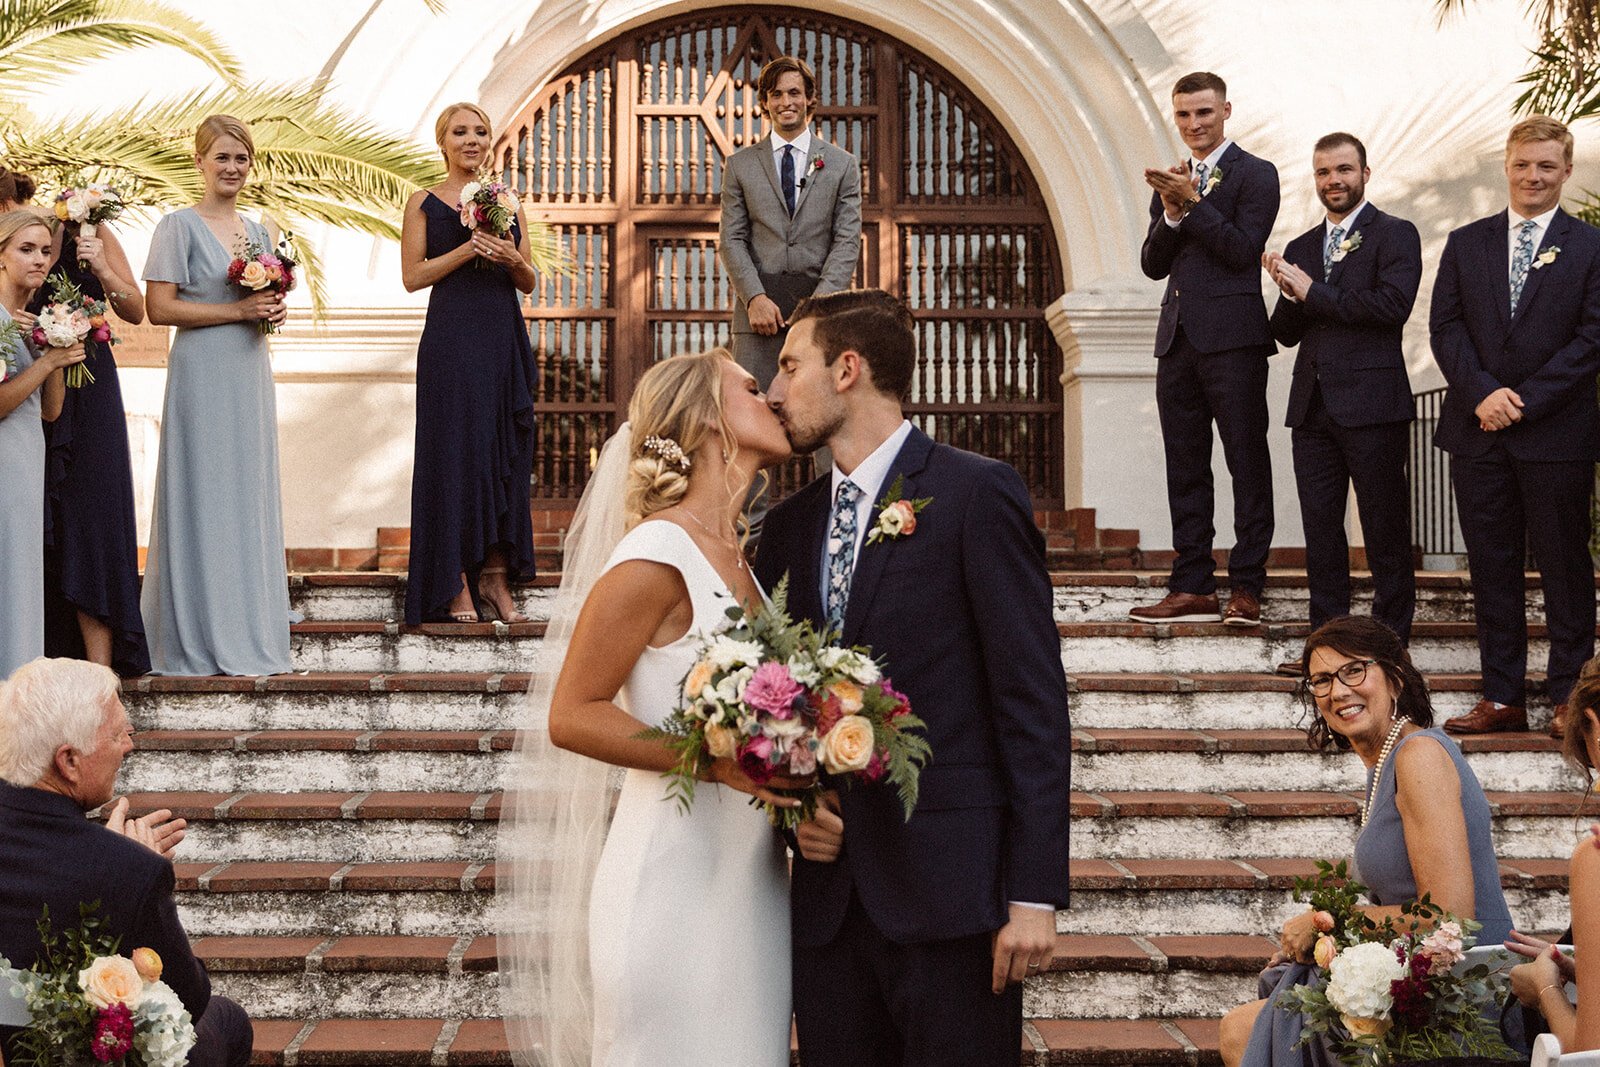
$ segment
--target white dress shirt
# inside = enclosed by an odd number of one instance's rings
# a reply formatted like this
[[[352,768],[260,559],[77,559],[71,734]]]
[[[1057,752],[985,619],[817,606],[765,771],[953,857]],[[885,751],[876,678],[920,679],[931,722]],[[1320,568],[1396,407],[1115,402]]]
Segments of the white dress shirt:
[[[1230,139],[1225,138],[1209,155],[1202,160],[1191,159],[1187,161],[1192,182],[1198,167],[1202,162],[1207,168],[1207,184],[1215,172],[1222,157],[1233,143]],[[1175,221],[1163,210],[1163,219],[1169,227],[1177,228],[1181,224],[1183,216]],[[1196,195],[1203,198],[1207,193],[1204,188],[1196,187]]]
[[[808,124],[792,141],[785,141],[774,132],[770,138],[775,169],[781,179],[784,148],[791,146],[795,149],[794,160],[797,194],[808,176],[807,166],[812,137]]]
[[[1526,219],[1511,207],[1508,211],[1508,255],[1507,266],[1508,278],[1515,256],[1515,250],[1518,240],[1518,228]],[[1559,205],[1531,219],[1536,226],[1532,236],[1532,247],[1536,253]]]
[[[913,428],[909,420],[903,420],[899,427],[847,476],[835,462],[832,468],[829,500],[831,509],[841,484],[848,479],[861,490],[856,506],[856,535],[852,567],[857,562],[873,513],[886,489],[885,483],[892,464],[901,451]],[[828,557],[827,542],[825,537],[821,557],[822,595],[825,604],[827,593]],[[1032,908],[1054,911],[1054,905],[1046,903],[1012,901],[1012,903]]]
[[[1340,240],[1348,239],[1352,233],[1351,227],[1365,209],[1368,203],[1364,198],[1336,224],[1331,217],[1325,218],[1323,249],[1327,248],[1327,241],[1335,226],[1343,227],[1344,231]]]

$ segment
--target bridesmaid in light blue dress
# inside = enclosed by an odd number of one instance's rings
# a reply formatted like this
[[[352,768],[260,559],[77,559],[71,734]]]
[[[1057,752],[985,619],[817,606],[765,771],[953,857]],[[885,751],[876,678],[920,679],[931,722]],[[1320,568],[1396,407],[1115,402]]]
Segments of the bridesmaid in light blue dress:
[[[267,246],[266,229],[238,214],[236,200],[248,177],[254,151],[248,127],[234,117],[215,115],[203,121],[196,134],[196,161],[207,188],[199,204],[163,217],[154,233],[144,273],[148,316],[152,323],[177,327],[169,358],[150,542],[141,602],[153,673],[180,675],[262,675],[290,672],[289,609],[281,511],[275,399],[268,344],[258,325],[281,322],[286,314],[282,295],[271,291],[247,294],[227,280],[228,265],[247,239]]]
[[[5,618],[0,621],[0,679],[8,676],[18,667],[44,653],[44,475],[45,443],[42,420],[53,420],[61,413],[65,388],[61,369],[85,358],[81,344],[70,349],[46,349],[36,361],[29,345],[18,338],[0,349],[0,458],[6,474],[0,480],[0,601],[6,605]],[[51,231],[35,212],[15,209],[0,216],[0,323],[9,323],[44,280],[53,255]]]

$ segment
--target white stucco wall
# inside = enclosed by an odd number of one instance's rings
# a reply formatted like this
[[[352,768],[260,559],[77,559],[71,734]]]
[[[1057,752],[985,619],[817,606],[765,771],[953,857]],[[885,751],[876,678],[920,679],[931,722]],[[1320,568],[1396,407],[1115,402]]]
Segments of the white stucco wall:
[[[1139,170],[1179,159],[1183,148],[1164,117],[1170,83],[1188,69],[1211,68],[1228,78],[1234,109],[1229,135],[1279,165],[1285,194],[1272,246],[1279,247],[1319,217],[1309,177],[1309,147],[1319,134],[1342,127],[1364,138],[1371,154],[1373,202],[1417,221],[1430,265],[1450,228],[1504,205],[1499,157],[1516,79],[1533,38],[1516,0],[1483,0],[1439,28],[1431,0],[1290,0],[1264,5],[1255,0],[823,0],[812,6],[878,26],[933,57],[966,83],[1006,123],[1052,203],[1071,294],[1052,310],[1076,368],[1068,390],[1069,500],[1099,508],[1102,526],[1139,527],[1146,548],[1170,545],[1148,348],[1161,287],[1137,274],[1148,197]],[[426,295],[401,290],[396,246],[352,235],[310,232],[332,268],[331,293],[342,314],[323,331],[297,321],[276,343],[288,545],[370,547],[376,527],[408,524],[415,340]],[[446,17],[431,16],[419,0],[386,0],[341,61],[332,95],[373,122],[430,144],[433,115],[450,100],[476,99],[504,118],[554,70],[623,28],[705,6],[644,0],[452,0]],[[237,50],[252,78],[312,78],[368,4],[283,0],[267,9],[177,0],[216,28]],[[190,59],[146,56],[99,63],[40,107],[91,107],[203,84],[204,72]],[[1280,545],[1302,543],[1285,430],[1273,431]],[[142,434],[159,417],[163,372],[130,368],[125,374],[129,410]],[[1424,330],[1431,268],[1407,338],[1415,388],[1436,384]],[[1597,184],[1591,130],[1580,130],[1576,187]],[[1291,357],[1275,358],[1270,400],[1276,417],[1286,399]],[[1218,450],[1219,517],[1232,513]],[[144,236],[129,235],[137,263]],[[1223,520],[1218,546],[1232,542]]]

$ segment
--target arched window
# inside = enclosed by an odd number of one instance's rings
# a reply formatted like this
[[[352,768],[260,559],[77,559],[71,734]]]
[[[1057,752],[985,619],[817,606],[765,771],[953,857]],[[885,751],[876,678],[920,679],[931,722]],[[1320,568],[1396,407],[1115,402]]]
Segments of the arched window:
[[[937,439],[1008,461],[1021,470],[1039,508],[1060,508],[1063,496],[1062,355],[1043,310],[1063,289],[1060,255],[1040,189],[1010,138],[984,107],[936,63],[868,26],[795,8],[741,7],[706,11],[633,30],[586,55],[528,97],[496,145],[497,166],[523,197],[527,215],[552,225],[576,273],[543,281],[524,308],[542,371],[534,499],[566,506],[580,494],[598,446],[624,417],[632,384],[654,359],[728,342],[733,293],[715,257],[723,160],[765,134],[754,83],[764,61],[793,53],[810,63],[819,78],[816,131],[859,157],[863,170],[863,245],[856,284],[886,288],[908,301],[917,322],[919,358],[907,414]],[[804,483],[810,462],[794,462],[775,474],[779,494]]]

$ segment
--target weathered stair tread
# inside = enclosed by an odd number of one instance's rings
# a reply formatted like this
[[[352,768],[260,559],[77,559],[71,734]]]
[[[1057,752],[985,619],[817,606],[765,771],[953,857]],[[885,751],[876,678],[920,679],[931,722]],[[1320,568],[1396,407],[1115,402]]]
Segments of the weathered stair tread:
[[[1297,818],[1334,815],[1356,815],[1360,800],[1360,795],[1309,791],[1268,791],[1217,793],[1176,790],[1074,792],[1071,801],[1073,818],[1112,818],[1158,816],[1182,816],[1206,818]],[[1577,792],[1487,792],[1491,813],[1498,816],[1600,815],[1600,797],[1585,797],[1580,811]]]
[[[412,791],[356,792],[238,793],[201,792],[130,793],[130,814],[141,815],[164,808],[192,822],[231,820],[328,820],[351,819],[494,820],[500,816],[500,792],[467,793]]]
[[[531,674],[524,672],[297,672],[292,674],[261,676],[213,676],[187,677],[147,675],[123,681],[123,690],[141,693],[314,692],[524,692]]]

